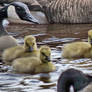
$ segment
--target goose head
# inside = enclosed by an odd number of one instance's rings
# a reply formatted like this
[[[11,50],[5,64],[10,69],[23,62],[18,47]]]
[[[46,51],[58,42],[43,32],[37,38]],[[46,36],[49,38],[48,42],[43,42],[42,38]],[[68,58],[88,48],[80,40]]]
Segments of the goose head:
[[[51,51],[50,47],[46,46],[41,46],[40,51],[40,58],[43,63],[47,63],[51,61]]]
[[[9,5],[7,5],[0,10],[0,20],[7,19],[11,19],[14,20],[12,19],[18,20],[16,19],[21,20],[22,20],[35,23],[38,24],[39,24],[38,20],[35,19],[31,14],[26,4],[25,4],[21,2],[14,2],[10,3]]]
[[[92,89],[92,76],[90,75],[85,74],[82,72],[76,69],[72,68],[71,68],[69,69],[68,69],[61,74],[58,80],[57,87],[57,92],[87,92],[91,92],[92,90],[91,91],[87,90],[88,91],[83,91],[89,88],[87,87],[90,87]],[[71,89],[72,87],[72,91]]]
[[[45,14],[43,6],[38,2],[35,0],[31,0],[30,3],[26,3],[28,6],[32,15],[39,21],[39,24],[48,24],[48,21],[46,17],[46,14]]]
[[[30,35],[26,36],[25,35],[24,42],[24,47],[27,52],[31,52],[37,50],[36,38],[34,36]]]

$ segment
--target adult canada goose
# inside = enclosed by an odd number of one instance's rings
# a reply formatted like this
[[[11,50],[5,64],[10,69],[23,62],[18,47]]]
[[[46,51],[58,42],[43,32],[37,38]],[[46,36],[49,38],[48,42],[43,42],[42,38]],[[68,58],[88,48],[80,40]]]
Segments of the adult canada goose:
[[[92,15],[91,11],[92,12],[91,8],[92,4],[92,0],[50,0],[50,2],[46,4],[41,4],[39,7],[42,7],[38,9],[40,10],[39,11],[43,12],[46,16],[45,18],[47,19],[49,23],[92,23]],[[33,5],[31,6],[30,4],[30,10],[31,8],[32,6],[33,8],[38,7],[38,6]],[[44,0],[43,0],[44,2],[46,1]]]
[[[26,57],[31,56],[29,57],[33,56],[37,57],[35,56],[39,57],[38,54],[39,56],[38,52],[39,53],[37,50],[37,46],[35,37],[31,35],[27,35],[29,36],[25,36],[24,41],[24,45],[20,45],[9,48],[5,49],[3,53],[2,52],[2,57],[3,61],[7,64],[11,64],[12,61],[17,58],[22,57]]]
[[[92,58],[92,30],[89,30],[88,33],[88,42],[74,42],[67,44],[63,47],[62,53],[62,57],[65,58]]]
[[[39,6],[40,8],[37,9],[38,6],[34,4],[35,5],[31,5],[30,1],[31,2],[32,1],[36,1],[34,0],[17,0],[15,1],[29,2],[28,6],[29,4],[30,9],[34,11],[34,8],[36,8],[37,10],[40,9],[38,10],[42,12],[47,16],[43,18],[46,18],[48,21],[48,23],[92,23],[92,17],[91,19],[92,15],[91,12],[92,12],[91,8],[92,4],[92,0],[46,0],[50,2],[46,3],[46,4],[43,3],[47,1],[43,0],[37,0],[40,4]],[[40,13],[38,16],[40,17]],[[32,6],[32,9],[31,8]]]
[[[19,58],[14,60],[12,65],[15,72],[20,73],[33,73],[31,74],[40,73],[48,73],[54,71],[55,71],[56,68],[55,67],[51,61],[50,59],[51,53],[51,51],[49,47],[47,46],[42,46],[40,49],[40,58],[36,57],[29,57]]]
[[[76,0],[78,1],[74,0],[51,0],[51,2],[44,5],[42,5],[42,12],[45,13],[47,19],[49,23],[92,23],[92,17],[91,19],[92,14],[90,13],[91,11],[90,9],[92,5],[92,1],[90,0]]]
[[[17,45],[17,43],[15,39],[6,32],[4,28],[3,23],[2,23],[4,19],[9,19],[14,20],[15,19],[19,19],[30,22],[38,23],[38,21],[33,17],[29,11],[28,7],[23,3],[19,2],[14,2],[0,9],[0,51],[5,49],[9,47],[11,47]]]
[[[58,80],[57,87],[57,92],[92,92],[92,76],[90,75],[85,74],[82,72],[78,70],[71,68],[63,72],[60,76]],[[72,89],[72,90],[69,89],[73,88]]]

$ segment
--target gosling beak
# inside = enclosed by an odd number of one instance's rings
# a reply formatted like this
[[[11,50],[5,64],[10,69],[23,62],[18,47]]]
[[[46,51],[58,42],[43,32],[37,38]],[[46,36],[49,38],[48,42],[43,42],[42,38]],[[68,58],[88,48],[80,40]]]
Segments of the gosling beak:
[[[31,53],[33,51],[33,47],[31,45],[29,49],[30,51]]]
[[[92,39],[90,39],[90,43],[92,46]]]
[[[49,63],[51,61],[50,58],[50,57],[47,56],[46,59]]]
[[[24,16],[22,16],[22,19],[27,21],[32,22],[36,24],[40,24],[38,20],[29,13],[28,13]]]

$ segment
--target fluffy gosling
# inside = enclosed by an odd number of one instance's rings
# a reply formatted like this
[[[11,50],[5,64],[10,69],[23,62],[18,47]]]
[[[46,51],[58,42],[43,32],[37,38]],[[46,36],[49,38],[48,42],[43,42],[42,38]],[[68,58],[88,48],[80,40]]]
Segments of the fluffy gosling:
[[[91,59],[92,55],[91,52],[92,54],[91,48],[92,50],[92,30],[89,30],[88,33],[88,42],[75,42],[68,44],[65,45],[62,51],[62,57],[65,58],[85,58],[90,57]]]
[[[33,36],[31,35],[27,35],[29,36],[25,36],[24,41],[24,45],[21,45],[10,48],[7,49],[3,52],[2,57],[3,61],[7,64],[11,64],[12,61],[17,58],[21,57],[34,56],[38,56],[39,55],[37,49],[36,38]]]
[[[50,61],[51,52],[50,48],[47,46],[42,46],[39,51],[40,53],[40,58],[36,57],[29,57],[21,58],[14,60],[12,64],[13,68],[14,71],[18,73],[28,73],[32,74],[41,73],[48,73],[53,71],[57,68],[52,64],[54,63],[50,62],[51,60]]]

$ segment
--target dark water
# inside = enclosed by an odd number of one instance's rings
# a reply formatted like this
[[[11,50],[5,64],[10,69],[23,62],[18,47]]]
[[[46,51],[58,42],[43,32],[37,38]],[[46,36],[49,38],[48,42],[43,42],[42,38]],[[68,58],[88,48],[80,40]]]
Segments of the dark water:
[[[65,69],[73,67],[78,69],[86,73],[92,73],[92,60],[90,59],[84,59],[70,60],[62,59],[61,56],[62,52],[62,48],[64,44],[69,43],[75,41],[87,41],[87,31],[90,29],[92,29],[92,24],[70,25],[35,25],[30,25],[16,24],[18,25],[13,24],[7,28],[8,32],[12,35],[17,39],[18,43],[22,44],[24,40],[23,39],[25,35],[34,35],[37,39],[37,41],[38,47],[42,45],[48,45],[51,47],[52,53],[52,61],[55,65],[57,69],[55,70],[57,71],[47,74],[38,74],[34,75],[26,74],[15,74],[11,72],[12,68],[13,67],[7,66],[3,66],[1,63],[0,68],[1,69],[3,70],[0,73],[0,92],[56,92],[56,90],[57,80],[59,76]]]

